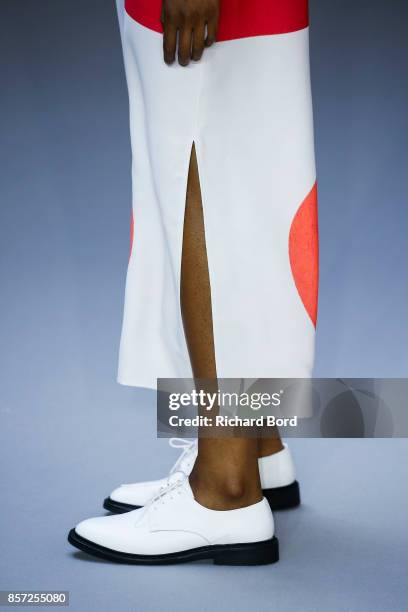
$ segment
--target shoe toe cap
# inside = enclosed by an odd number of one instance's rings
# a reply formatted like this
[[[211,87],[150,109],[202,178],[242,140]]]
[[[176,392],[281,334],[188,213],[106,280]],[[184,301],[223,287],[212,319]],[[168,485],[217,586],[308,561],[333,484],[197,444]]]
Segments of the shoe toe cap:
[[[100,545],[106,545],[106,539],[108,535],[110,530],[110,526],[106,519],[111,517],[95,517],[97,518],[92,518],[81,521],[75,528],[75,532],[80,536],[90,541]]]
[[[144,521],[141,521],[143,509],[130,512],[124,515],[105,516],[87,519],[79,523],[75,528],[76,534],[89,541],[100,546],[121,552],[133,552],[132,548],[134,544],[135,527],[139,522],[143,531]]]

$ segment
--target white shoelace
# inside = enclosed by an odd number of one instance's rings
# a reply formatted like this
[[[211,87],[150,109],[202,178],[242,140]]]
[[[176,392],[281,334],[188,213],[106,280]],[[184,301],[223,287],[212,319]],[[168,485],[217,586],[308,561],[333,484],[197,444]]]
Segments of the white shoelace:
[[[171,475],[177,472],[181,472],[186,475],[191,466],[192,467],[191,463],[196,450],[197,445],[197,441],[190,441],[185,439],[179,438],[172,438],[169,440],[169,444],[172,448],[183,449],[181,454],[173,466],[170,471],[170,475]]]
[[[172,483],[168,483],[166,487],[162,487],[160,491],[148,502],[146,508],[149,509],[157,510],[160,505],[164,505],[168,502],[173,500],[176,494],[181,496],[182,492],[181,487],[188,475],[184,474],[183,477]]]
[[[169,440],[169,444],[172,448],[183,449],[181,454],[171,469],[165,485],[160,486],[158,493],[150,501],[150,503],[162,497],[166,493],[177,486],[184,481],[191,471],[193,459],[196,452],[197,442],[179,438],[172,438]],[[177,474],[177,480],[173,479]]]

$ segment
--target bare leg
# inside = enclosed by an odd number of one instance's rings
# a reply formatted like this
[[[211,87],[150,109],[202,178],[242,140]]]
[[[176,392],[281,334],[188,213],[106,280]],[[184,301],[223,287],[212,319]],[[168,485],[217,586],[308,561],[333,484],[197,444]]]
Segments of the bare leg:
[[[211,296],[205,238],[203,212],[197,162],[194,145],[193,145],[190,162],[187,187],[181,271],[181,304],[184,329],[194,376],[198,378],[216,379],[216,370],[213,332]]]
[[[274,454],[282,450],[283,449],[283,445],[277,429],[276,430],[276,437],[260,438],[258,440],[258,457],[262,457]]]
[[[217,376],[214,349],[210,285],[207,258],[202,204],[196,153],[193,145],[188,178],[181,273],[181,303],[184,328],[194,376],[200,378],[216,380]],[[203,505],[212,509],[225,510],[242,507],[258,502],[262,499],[258,467],[258,443],[257,439],[232,438],[199,438],[198,455],[193,471],[190,476],[190,483],[196,499]]]

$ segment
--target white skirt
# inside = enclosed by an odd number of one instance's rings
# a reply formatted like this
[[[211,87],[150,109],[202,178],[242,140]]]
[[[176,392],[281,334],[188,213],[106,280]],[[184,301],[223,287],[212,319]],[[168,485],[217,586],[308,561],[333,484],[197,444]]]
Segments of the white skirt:
[[[317,198],[309,62],[307,0],[223,0],[217,43],[205,51],[202,60],[185,67],[163,63],[160,17],[161,0],[126,0],[122,31],[125,65],[129,92],[133,190],[132,245],[127,275],[124,315],[120,349],[118,381],[122,384],[156,388],[156,378],[192,378],[180,307],[180,277],[187,176],[192,143],[195,143],[201,186],[212,303],[217,375],[222,378],[310,377],[313,364],[318,282]]]

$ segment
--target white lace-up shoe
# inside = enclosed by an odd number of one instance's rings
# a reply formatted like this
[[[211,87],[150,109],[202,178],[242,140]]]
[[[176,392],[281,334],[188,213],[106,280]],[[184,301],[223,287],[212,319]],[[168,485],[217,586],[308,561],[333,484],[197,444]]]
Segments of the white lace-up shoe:
[[[150,499],[185,476],[190,475],[197,456],[197,442],[175,438],[171,438],[170,445],[175,448],[181,448],[182,452],[167,478],[147,482],[124,484],[115,489],[104,501],[103,508],[114,513],[121,513],[130,511],[146,505]],[[296,480],[294,463],[288,446],[284,444],[283,451],[259,459],[259,468],[263,493],[273,511],[297,507],[300,503],[299,485]]]
[[[235,510],[217,511],[206,508],[195,501],[187,476],[171,485],[163,492],[152,499],[146,507],[123,514],[99,517],[86,520],[70,531],[68,539],[71,544],[87,553],[110,560],[124,563],[143,564],[159,564],[178,563],[211,558],[215,564],[232,565],[254,565],[274,563],[279,559],[278,541],[274,534],[274,526],[273,515],[265,498],[255,504]]]

